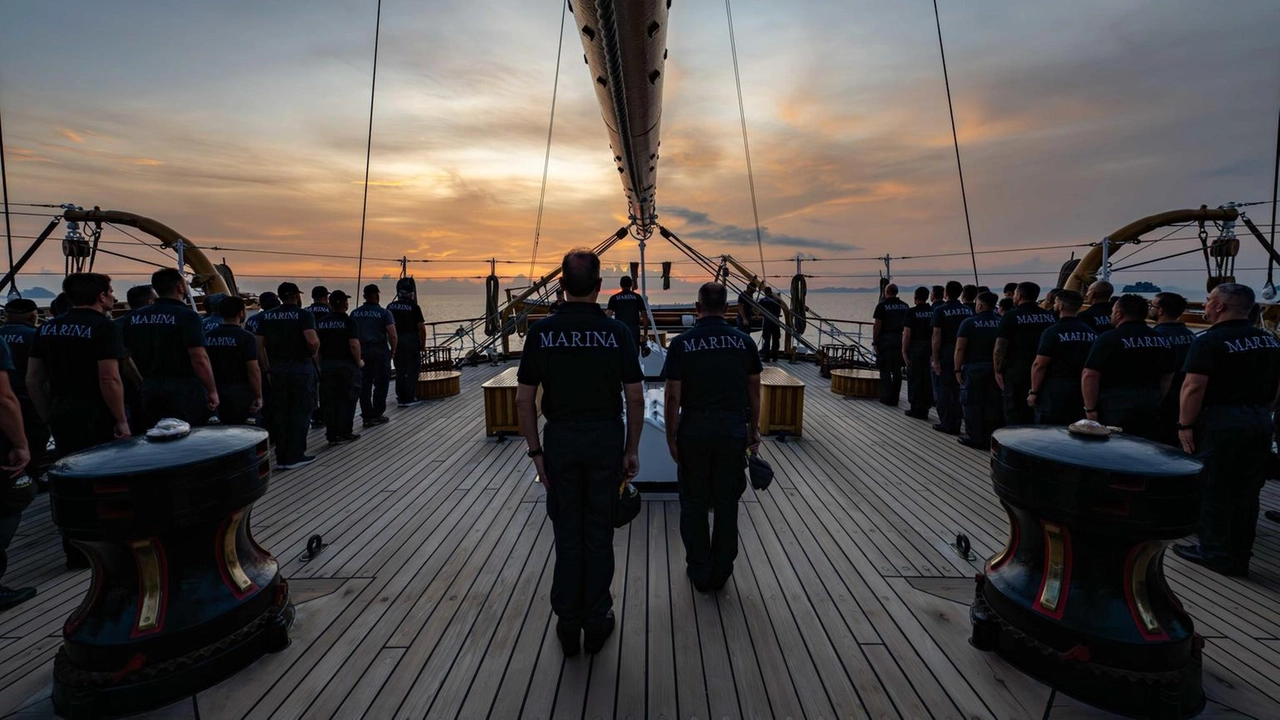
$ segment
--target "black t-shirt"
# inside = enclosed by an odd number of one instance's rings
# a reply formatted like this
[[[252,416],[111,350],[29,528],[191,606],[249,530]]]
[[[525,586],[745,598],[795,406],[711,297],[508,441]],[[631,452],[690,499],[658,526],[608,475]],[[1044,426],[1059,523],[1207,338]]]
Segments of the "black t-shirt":
[[[752,295],[745,292],[738,294],[737,304],[739,311],[744,318],[749,321],[753,319],[755,310],[750,303],[752,300]]]
[[[1101,301],[1092,305],[1077,315],[1099,333],[1106,332],[1113,329],[1112,318],[1112,310],[1116,299],[1111,299],[1106,301]]]
[[[662,373],[665,379],[681,382],[681,410],[723,410],[748,412],[747,382],[750,375],[759,375],[762,369],[758,347],[750,336],[730,325],[721,317],[698,318],[693,328],[673,338],[668,344],[667,355]]]
[[[406,300],[398,299],[388,304],[386,310],[392,315],[397,331],[399,341],[403,342],[407,340],[415,343],[419,337],[418,326],[426,320],[419,304]]]
[[[304,334],[304,330],[315,330],[314,316],[297,305],[285,304],[262,313],[257,335],[264,338],[264,346],[269,364],[273,366],[310,361],[311,357]]]
[[[942,346],[954,346],[960,324],[966,319],[972,316],[972,312],[957,299],[947,301],[935,308],[931,322],[931,328],[942,328]]]
[[[376,303],[367,302],[350,312],[350,316],[356,323],[363,353],[367,355],[379,353],[385,355],[389,350],[387,327],[395,325],[395,320],[390,312]]]
[[[247,363],[258,359],[258,346],[256,337],[238,325],[224,323],[206,334],[206,350],[209,356],[215,379],[217,385],[247,384],[249,380]]]
[[[873,313],[873,319],[881,321],[881,336],[890,335],[901,335],[911,309],[907,304],[895,296],[878,303]]]
[[[180,301],[168,298],[159,298],[149,305],[131,313],[124,330],[124,343],[143,378],[170,378],[195,377],[188,349],[205,346],[204,331],[201,317]]]
[[[320,352],[322,359],[332,361],[344,361],[354,364],[355,360],[350,344],[350,340],[358,339],[358,331],[355,321],[345,313],[339,312],[332,312],[317,322],[316,329],[321,345]]]
[[[27,371],[29,354],[38,333],[36,328],[29,325],[14,323],[10,323],[0,326],[0,337],[7,345],[10,352],[13,368],[10,374],[11,385],[14,392],[19,398],[28,398],[28,392],[25,380]]]
[[[931,346],[932,331],[931,331],[934,308],[927,304],[918,304],[909,309],[905,322],[905,327],[911,330],[910,342],[912,347],[918,348]]]
[[[99,386],[98,364],[100,360],[119,360],[125,357],[120,328],[110,319],[98,311],[84,308],[73,308],[69,312],[50,321],[41,327],[28,357],[40,359],[46,367],[51,394],[54,401],[65,400],[82,407],[96,407],[106,412],[107,407]]]
[[[1244,320],[1232,320],[1218,323],[1197,337],[1190,346],[1183,371],[1187,373],[1208,376],[1208,383],[1203,403],[1206,406],[1236,405],[1270,407],[1275,399],[1280,373],[1280,345],[1274,336]]]
[[[1167,339],[1160,336],[1142,321],[1130,321],[1099,335],[1092,348],[1085,363],[1085,368],[1101,372],[1100,390],[1153,388],[1159,389],[1161,376],[1175,371],[1175,355]]]
[[[1167,339],[1175,353],[1177,371],[1181,372],[1186,360],[1190,346],[1196,338],[1196,334],[1180,322],[1170,322],[1156,325],[1152,328],[1155,333]]]
[[[517,377],[520,385],[543,385],[542,412],[549,422],[599,420],[621,417],[623,385],[644,381],[629,329],[620,322],[607,317],[597,304],[566,302],[558,313],[532,324],[526,337]]]
[[[1000,320],[993,310],[987,310],[962,320],[957,332],[957,338],[967,338],[964,359],[964,363],[992,363],[994,346],[999,333]]]
[[[1018,306],[1001,317],[999,338],[1007,341],[1005,372],[1029,373],[1034,361],[1044,331],[1058,321],[1053,314],[1041,308],[1032,301]]]
[[[314,303],[305,308],[306,311],[312,314],[314,319],[318,322],[332,312],[330,305],[319,303],[312,302]]]
[[[259,325],[262,319],[262,310],[250,316],[248,316],[244,324],[244,329],[252,334],[256,335],[258,330]]]
[[[1047,374],[1049,378],[1074,380],[1078,382],[1092,347],[1098,336],[1092,327],[1077,316],[1065,317],[1045,330],[1041,336],[1037,354],[1050,358]]]
[[[781,320],[782,316],[782,305],[776,297],[767,295],[760,299],[759,304],[762,310],[771,314]],[[764,322],[772,326],[777,326],[776,322],[768,318],[768,316],[764,316]]]
[[[201,317],[201,322],[202,330],[206,335],[222,325],[222,316],[214,314],[216,315],[206,315]]]
[[[607,309],[615,314],[613,318],[626,325],[634,331],[639,328],[643,302],[641,296],[630,290],[624,290],[613,295],[608,299]]]

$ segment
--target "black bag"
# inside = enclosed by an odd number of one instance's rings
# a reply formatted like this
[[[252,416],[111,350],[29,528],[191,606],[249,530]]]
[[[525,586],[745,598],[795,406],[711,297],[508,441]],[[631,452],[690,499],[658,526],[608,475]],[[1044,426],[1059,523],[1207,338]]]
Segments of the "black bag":
[[[616,529],[624,527],[637,517],[641,508],[642,500],[640,492],[629,482],[624,482],[620,489],[619,499],[614,508],[613,524]]]
[[[747,458],[747,469],[749,476],[751,485],[755,490],[760,491],[766,490],[770,485],[774,477],[774,472],[770,464],[766,461],[757,453],[748,453]]]

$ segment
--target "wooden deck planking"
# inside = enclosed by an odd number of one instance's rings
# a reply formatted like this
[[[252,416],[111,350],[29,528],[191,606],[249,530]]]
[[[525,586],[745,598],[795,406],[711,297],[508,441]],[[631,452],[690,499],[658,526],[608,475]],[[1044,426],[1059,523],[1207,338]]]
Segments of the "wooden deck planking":
[[[741,549],[733,579],[717,596],[695,593],[684,574],[678,502],[651,498],[634,524],[615,535],[617,631],[600,655],[562,658],[548,601],[554,550],[542,496],[519,441],[500,443],[484,438],[480,384],[503,368],[481,367],[463,372],[463,394],[408,409],[391,408],[392,423],[369,429],[358,443],[328,449],[319,430],[310,435],[321,461],[277,476],[253,515],[256,538],[279,556],[300,604],[291,647],[194,698],[154,714],[172,718],[198,711],[201,718],[282,717],[929,717],[1108,717],[1038,683],[966,643],[972,575],[1004,542],[1006,519],[990,488],[987,457],[884,405],[834,396],[812,366],[786,366],[808,384],[806,438],[764,444],[779,476],[769,492],[747,494],[740,510]],[[1212,701],[1206,717],[1267,716],[1280,702],[1280,525],[1260,519],[1255,574],[1248,580],[1226,580],[1168,556],[1169,579],[1206,636],[1205,684]],[[44,495],[32,505],[11,549],[9,584],[33,582],[41,595],[0,616],[0,712],[47,717],[51,667],[62,623],[87,588],[87,573],[66,571]],[[302,545],[315,532],[330,545],[309,564],[298,561]],[[978,560],[967,562],[948,547],[957,531],[969,535]],[[1280,510],[1280,491],[1267,487],[1262,507]]]

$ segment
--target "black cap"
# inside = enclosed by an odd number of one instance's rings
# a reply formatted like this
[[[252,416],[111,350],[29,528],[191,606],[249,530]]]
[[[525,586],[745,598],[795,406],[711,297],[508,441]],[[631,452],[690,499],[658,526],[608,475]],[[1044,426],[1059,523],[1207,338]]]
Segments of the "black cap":
[[[374,293],[380,293],[380,287],[376,284],[370,283],[364,287],[363,292],[364,295],[367,296]]]
[[[280,306],[281,303],[278,296],[272,292],[268,291],[262,293],[259,297],[259,305],[262,310],[268,310]]]
[[[350,296],[341,290],[335,290],[329,295],[331,304],[336,304],[348,300]]]
[[[8,302],[4,307],[6,313],[19,313],[17,314],[36,312],[38,308],[37,304],[32,300],[23,298],[19,298]]]
[[[280,297],[288,297],[297,296],[301,295],[299,286],[295,283],[291,282],[283,282],[278,286],[277,293]]]
[[[324,285],[319,285],[312,288],[311,293],[312,300],[316,300],[322,297],[330,295],[330,291]]]

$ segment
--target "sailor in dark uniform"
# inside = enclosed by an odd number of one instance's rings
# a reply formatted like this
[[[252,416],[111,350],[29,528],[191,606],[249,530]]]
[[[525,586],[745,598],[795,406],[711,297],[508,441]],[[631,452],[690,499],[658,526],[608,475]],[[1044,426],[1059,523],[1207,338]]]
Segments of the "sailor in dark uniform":
[[[153,273],[151,283],[159,298],[150,305],[132,312],[124,329],[124,344],[142,379],[142,427],[150,428],[163,418],[177,418],[194,425],[204,425],[220,403],[214,377],[205,348],[204,330],[199,316],[182,302],[188,291],[185,279],[179,269],[165,268]]]
[[[697,304],[698,319],[693,327],[670,341],[664,367],[666,436],[671,456],[677,462],[681,508],[681,534],[686,552],[687,574],[698,591],[711,592],[721,589],[731,575],[738,550],[737,524],[738,502],[747,485],[744,469],[747,451],[759,446],[760,379],[761,363],[758,350],[750,337],[728,324],[723,317],[727,307],[727,289],[719,283],[705,283],[699,290]],[[715,513],[714,533],[708,522],[709,510]]]
[[[902,387],[903,343],[902,336],[911,308],[898,297],[899,290],[896,284],[890,283],[884,287],[884,298],[873,310],[873,339],[880,384],[880,402],[894,407],[898,405]]]
[[[756,290],[756,286],[754,282],[750,282],[746,287],[743,292],[738,295],[737,301],[736,318],[735,322],[738,329],[748,334],[752,332],[754,320],[754,308],[751,304],[754,298]]]
[[[1000,320],[993,311],[999,299],[994,293],[986,292],[975,297],[976,314],[962,321],[957,331],[954,359],[955,375],[961,386],[960,401],[968,437],[959,439],[961,444],[984,451],[989,449],[991,434],[1003,425],[1002,397],[995,379],[992,361],[994,346],[999,333]]]
[[[1079,314],[1080,318],[1093,327],[1097,333],[1101,334],[1113,328],[1112,314],[1114,305],[1116,301],[1113,297],[1114,287],[1109,281],[1099,280],[1091,284],[1085,296],[1085,302],[1089,307]]]
[[[778,360],[781,341],[781,327],[779,323],[783,314],[783,306],[771,288],[764,287],[764,296],[760,299],[759,304],[762,311],[762,359],[773,363]],[[769,316],[771,315],[779,320],[774,320]]]
[[[1015,296],[1019,287],[1019,283],[1015,282],[1009,282],[1004,285],[1002,299],[1006,299],[1015,300],[1016,305],[1016,300]]]
[[[1041,308],[1042,307],[1055,315],[1055,317],[1060,317],[1058,313],[1056,299],[1063,289],[1055,287],[1046,292]]]
[[[151,304],[157,297],[151,284],[143,284],[130,287],[126,295],[126,300],[129,310],[114,320],[120,326],[122,331],[126,325],[128,317],[135,311]]]
[[[960,298],[962,304],[975,314],[978,312],[976,308],[976,299],[980,291],[977,285],[968,284],[963,286]],[[992,311],[995,309],[993,304]]]
[[[1175,369],[1175,355],[1168,340],[1160,336],[1146,324],[1147,300],[1137,294],[1125,294],[1114,303],[1112,322],[1115,329],[1100,334],[1089,354],[1081,380],[1085,417],[1108,425],[1122,427],[1126,433],[1153,440],[1158,438],[1158,420],[1162,397],[1169,387]]]
[[[33,496],[31,473],[26,471],[30,461],[30,450],[27,439],[29,434],[24,429],[21,403],[13,390],[15,366],[6,343],[0,339],[0,484],[6,499],[0,506],[0,579],[6,573],[8,564],[7,550],[20,525],[23,511]],[[33,587],[16,588],[0,585],[0,611],[4,611],[34,597],[37,591]],[[29,302],[21,299],[9,302]]]
[[[228,296],[223,293],[214,293],[203,298],[203,304],[204,314],[201,318],[201,322],[202,330],[206,333],[218,327],[222,324],[222,317],[218,310],[219,303]]]
[[[935,285],[931,287],[930,300],[930,305],[934,310],[945,302],[945,288],[941,285]]]
[[[918,419],[927,419],[929,410],[934,401],[931,362],[933,309],[928,302],[929,290],[921,285],[914,292],[915,305],[908,312],[904,327],[901,351],[906,367],[909,409],[905,412],[908,416]]]
[[[996,311],[998,316],[1002,317],[1006,314],[1013,311],[1016,307],[1015,301],[1011,298],[1005,297],[1001,297],[998,302]]]
[[[628,276],[622,276],[619,281],[620,291],[614,294],[609,298],[606,308],[607,315],[623,323],[632,333],[637,349],[642,345],[640,330],[641,316],[644,310],[643,298],[633,291],[633,279]]]
[[[259,312],[247,317],[244,327],[248,331],[257,335],[258,325],[261,321],[261,316],[264,311],[279,307],[280,303],[278,296],[273,292],[268,291],[259,295]]]
[[[11,387],[20,405],[24,429],[30,456],[27,472],[32,479],[38,479],[41,475],[49,437],[49,429],[32,402],[26,384],[29,354],[38,334],[36,323],[38,308],[34,301],[20,298],[8,302],[5,306],[6,323],[0,327],[0,338],[7,344],[13,367],[8,373]]]
[[[342,290],[336,290],[329,297],[331,312],[317,323],[317,334],[320,340],[321,372],[320,389],[327,439],[330,445],[342,444],[359,438],[360,434],[353,432],[353,423],[361,382],[360,369],[363,365],[357,326],[347,314],[349,297]]]
[[[1016,307],[1001,317],[1000,333],[993,355],[993,359],[997,382],[1001,388],[1007,425],[1034,424],[1034,413],[1026,400],[1031,388],[1031,372],[1043,332],[1058,321],[1056,317],[1036,304],[1040,290],[1038,284],[1028,281],[1016,285],[1015,298]]]
[[[330,299],[330,292],[325,286],[319,285],[313,287],[311,291],[312,304],[304,308],[312,314],[314,319],[318,322],[331,312]]]
[[[1169,388],[1162,401],[1159,422],[1159,440],[1178,447],[1177,428],[1181,390],[1185,375],[1183,369],[1190,346],[1196,336],[1180,319],[1188,304],[1186,299],[1177,293],[1161,292],[1150,302],[1150,312],[1148,318],[1156,323],[1152,329],[1159,335],[1168,340],[1175,354],[1175,371]]]
[[[1069,425],[1084,417],[1080,378],[1087,358],[1098,336],[1092,327],[1077,316],[1084,299],[1078,292],[1060,289],[1055,299],[1055,310],[1060,319],[1042,333],[1031,375],[1031,387],[1027,397],[1027,405],[1035,410],[1035,423],[1054,425]]]
[[[960,435],[962,412],[960,404],[960,388],[954,367],[956,335],[960,325],[965,319],[972,316],[972,311],[961,303],[962,284],[951,280],[945,287],[946,302],[935,309],[932,321],[932,368],[937,380],[938,393],[936,398],[939,420],[933,429],[952,435]]]
[[[280,284],[277,292],[282,303],[279,307],[263,312],[258,331],[263,350],[258,361],[270,372],[271,421],[275,428],[276,467],[280,470],[294,469],[314,462],[315,458],[306,454],[307,434],[315,400],[314,393],[317,355],[320,342],[316,334],[314,316],[302,309],[300,288],[291,281]]]
[[[265,355],[263,348],[263,341],[258,332],[263,312],[280,306],[279,297],[273,292],[268,291],[260,294],[258,298],[259,306],[259,311],[247,317],[243,328],[256,337],[259,349],[260,367],[262,376],[263,406],[260,412],[263,425],[271,437],[271,442],[275,444],[274,426],[271,420],[270,391],[270,375],[266,367],[266,363],[260,359]]]
[[[411,407],[422,402],[416,397],[417,385],[421,370],[421,356],[426,340],[425,318],[419,305],[413,279],[403,278],[397,282],[397,298],[386,307],[394,319],[397,340],[395,354],[396,381],[395,385],[398,407]]]
[[[244,300],[235,296],[228,296],[218,303],[218,311],[224,321],[221,325],[206,333],[206,349],[213,369],[219,397],[218,417],[221,423],[240,425],[247,424],[258,425],[263,396],[257,338],[242,327],[246,316]]]
[[[556,555],[550,601],[558,618],[557,635],[567,656],[579,652],[580,632],[588,652],[598,652],[615,627],[610,590],[614,568],[612,515],[623,483],[639,471],[638,447],[643,423],[643,375],[626,326],[605,316],[597,303],[600,287],[599,258],[588,249],[569,252],[562,261],[562,282],[568,300],[558,313],[530,325],[518,372],[517,405],[521,430],[547,493],[546,508],[554,529]],[[537,387],[543,387],[541,405],[546,424],[542,440],[537,434]],[[626,425],[622,418],[624,396],[626,403]]]
[[[1247,321],[1256,298],[1248,286],[1232,283],[1216,286],[1205,303],[1205,318],[1215,324],[1195,339],[1188,352],[1180,403],[1179,438],[1183,449],[1204,462],[1205,477],[1198,546],[1174,546],[1176,555],[1227,575],[1246,576],[1255,538],[1260,493],[1265,481],[1272,431],[1270,412],[1280,388],[1280,344],[1273,335]]]
[[[389,421],[385,414],[387,395],[390,382],[390,363],[397,347],[398,339],[394,316],[380,305],[380,288],[375,284],[368,284],[363,291],[365,302],[349,314],[358,327],[362,356],[364,362],[360,400],[364,428],[383,424]]]

